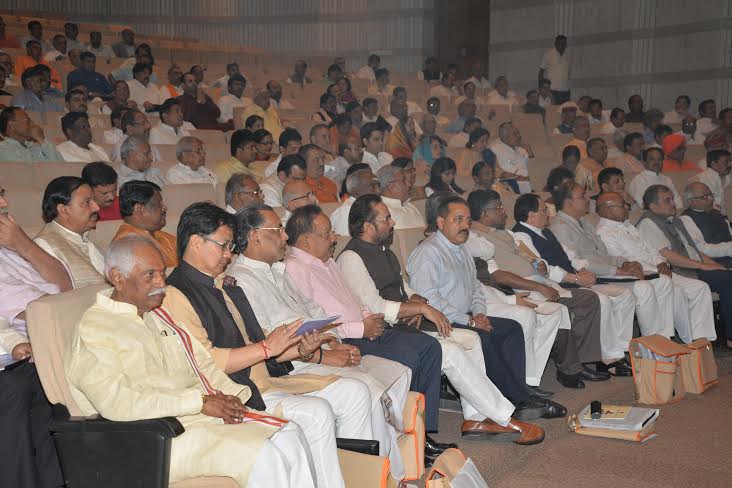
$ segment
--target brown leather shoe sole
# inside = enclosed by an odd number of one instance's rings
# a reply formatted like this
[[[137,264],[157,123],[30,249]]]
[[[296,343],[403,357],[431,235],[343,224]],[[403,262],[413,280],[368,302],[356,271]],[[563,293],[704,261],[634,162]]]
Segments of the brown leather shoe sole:
[[[463,438],[495,442],[516,442],[522,437],[522,433],[517,430],[502,426],[490,420],[486,419],[483,421],[464,421],[461,429]]]

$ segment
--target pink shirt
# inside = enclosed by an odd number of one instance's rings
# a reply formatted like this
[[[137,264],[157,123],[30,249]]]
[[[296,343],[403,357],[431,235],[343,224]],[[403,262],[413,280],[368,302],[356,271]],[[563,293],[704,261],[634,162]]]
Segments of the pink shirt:
[[[353,292],[344,277],[340,268],[332,258],[325,262],[297,248],[293,247],[284,261],[286,272],[292,283],[299,288],[303,295],[321,306],[328,315],[340,315],[343,324],[336,329],[341,338],[363,338],[363,318],[371,314],[370,310],[364,306]]]
[[[46,294],[55,294],[59,292],[57,285],[45,281],[31,265],[31,264],[15,252],[0,246],[0,287],[3,291],[0,295],[0,317],[6,318],[10,324],[23,328],[24,322],[16,319],[17,315],[26,310],[28,303]]]

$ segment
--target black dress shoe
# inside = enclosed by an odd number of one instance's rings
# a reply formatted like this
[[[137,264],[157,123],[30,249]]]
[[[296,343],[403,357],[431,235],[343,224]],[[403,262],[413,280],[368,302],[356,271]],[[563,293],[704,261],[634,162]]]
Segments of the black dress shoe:
[[[562,418],[567,415],[567,409],[562,405],[558,403],[554,402],[550,400],[546,400],[546,411],[541,418],[547,419]]]
[[[597,372],[605,372],[613,376],[621,376],[625,377],[632,376],[632,369],[627,363],[624,358],[609,364],[597,363]],[[612,369],[614,371],[609,371]]]
[[[535,397],[547,399],[553,396],[554,392],[542,389],[537,386],[526,385],[526,388],[530,395]]]
[[[599,369],[594,371],[588,367],[584,367],[582,372],[578,373],[583,380],[590,381],[605,381],[610,379],[611,375],[606,371],[600,371]]]
[[[560,384],[566,388],[575,389],[581,389],[585,388],[585,384],[579,374],[570,375],[557,371],[556,376]]]
[[[518,403],[515,406],[513,417],[524,422],[541,418],[546,414],[548,409],[546,400],[538,398],[530,397],[525,401]]]
[[[429,435],[426,435],[425,446],[425,457],[430,457],[435,458],[441,454],[446,450],[450,448],[458,448],[457,444],[453,443],[440,443],[431,438]]]

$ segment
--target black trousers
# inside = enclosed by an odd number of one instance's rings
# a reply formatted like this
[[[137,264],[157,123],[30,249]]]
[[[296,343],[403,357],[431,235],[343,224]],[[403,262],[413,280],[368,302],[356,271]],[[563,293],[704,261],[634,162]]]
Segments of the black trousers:
[[[489,316],[493,329],[489,332],[476,328],[470,328],[464,325],[452,324],[456,328],[467,329],[476,332],[480,338],[483,352],[487,375],[505,397],[515,404],[528,400],[529,394],[526,388],[526,373],[525,342],[522,328],[516,320]]]
[[[722,321],[724,325],[726,338],[729,340],[732,339],[732,270],[720,270],[716,271],[697,271],[698,278],[708,284],[712,292],[718,293],[720,298],[720,313]]]
[[[0,439],[0,458],[2,465],[0,472],[0,487],[17,488],[49,488],[63,486],[63,478],[55,447],[49,431],[51,416],[51,407],[42,389],[35,367],[32,363],[25,363],[11,370],[0,371]]]
[[[570,100],[571,94],[569,90],[564,91],[550,90],[552,95],[553,103],[556,105],[560,105]]]
[[[442,350],[438,340],[411,327],[386,328],[381,337],[373,341],[366,339],[346,339],[344,342],[358,347],[362,355],[371,355],[399,362],[412,370],[412,376],[410,390],[423,393],[425,397],[425,423],[427,432],[437,432],[438,428],[439,400],[441,377]]]

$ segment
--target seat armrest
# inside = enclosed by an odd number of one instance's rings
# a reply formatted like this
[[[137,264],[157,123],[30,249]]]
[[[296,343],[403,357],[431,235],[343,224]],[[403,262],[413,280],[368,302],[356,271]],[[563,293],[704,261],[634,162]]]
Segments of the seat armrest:
[[[181,424],[175,417],[169,417],[131,421],[111,421],[98,415],[87,417],[71,417],[66,407],[61,404],[52,405],[53,415],[50,431],[60,433],[77,433],[132,432],[149,432],[157,434],[164,438],[174,438],[186,431]]]

